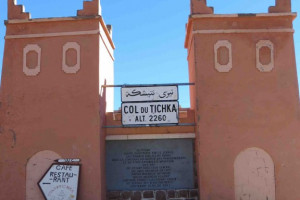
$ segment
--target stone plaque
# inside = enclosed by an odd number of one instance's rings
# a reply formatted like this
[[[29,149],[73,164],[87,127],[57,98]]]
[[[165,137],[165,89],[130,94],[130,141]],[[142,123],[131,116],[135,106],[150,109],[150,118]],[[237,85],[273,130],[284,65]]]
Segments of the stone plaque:
[[[109,191],[116,190],[149,190],[172,189],[194,189],[193,148],[193,139],[166,139],[164,140],[141,140],[119,141],[106,141],[106,172],[107,188]]]

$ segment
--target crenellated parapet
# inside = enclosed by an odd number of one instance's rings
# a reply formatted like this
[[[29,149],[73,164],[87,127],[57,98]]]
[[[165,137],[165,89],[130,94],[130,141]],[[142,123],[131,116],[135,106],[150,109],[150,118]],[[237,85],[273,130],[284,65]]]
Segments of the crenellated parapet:
[[[25,9],[23,5],[17,5],[17,1],[15,0],[8,0],[8,20],[19,19],[30,19],[30,13],[26,12],[25,13]]]
[[[208,7],[207,4],[206,0],[191,0],[191,14],[213,14],[213,7]]]
[[[82,10],[78,10],[77,12],[77,16],[94,16],[101,15],[101,11],[100,0],[94,0],[90,1],[84,1],[83,4],[83,8]]]
[[[275,6],[271,6],[269,9],[269,13],[278,13],[291,12],[291,0],[276,0],[276,4]]]

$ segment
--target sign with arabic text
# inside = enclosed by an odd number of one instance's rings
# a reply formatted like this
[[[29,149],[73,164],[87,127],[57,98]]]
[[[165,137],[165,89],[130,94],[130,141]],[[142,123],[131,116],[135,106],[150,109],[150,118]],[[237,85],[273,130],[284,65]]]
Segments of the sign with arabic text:
[[[60,199],[71,200],[77,200],[78,186],[79,177],[80,169],[80,165],[74,165],[56,164],[52,164],[52,165],[49,169],[45,174],[38,184],[46,200]]]
[[[174,101],[178,100],[178,87],[176,86],[154,86],[152,87],[124,87],[121,89],[122,97],[122,102],[133,102],[152,101]]]
[[[176,124],[178,123],[178,119],[179,105],[177,101],[168,101],[164,102],[151,102],[129,103],[123,103],[122,106],[122,124],[125,125],[142,125],[165,124]]]

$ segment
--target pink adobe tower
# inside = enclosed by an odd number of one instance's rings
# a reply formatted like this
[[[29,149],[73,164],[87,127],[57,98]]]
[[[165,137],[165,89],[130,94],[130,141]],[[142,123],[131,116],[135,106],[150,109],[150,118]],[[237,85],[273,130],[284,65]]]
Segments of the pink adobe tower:
[[[243,14],[221,15],[213,14],[213,8],[207,7],[206,0],[191,0],[191,14],[187,25],[185,46],[188,51],[188,55],[190,82],[195,82],[196,86],[191,88],[191,107],[195,110],[196,132],[196,152],[199,189],[201,200],[249,200],[296,200],[300,199],[300,161],[300,127],[299,98],[293,35],[294,31],[292,23],[297,13],[291,13],[291,0],[276,0],[276,5],[269,8],[269,13],[259,14]]]
[[[113,84],[114,45],[112,39],[110,26],[106,26],[101,16],[101,9],[99,0],[85,1],[82,10],[79,10],[76,17],[31,19],[30,14],[24,12],[23,6],[16,5],[16,0],[8,0],[8,19],[5,23],[6,27],[5,45],[0,100],[0,199],[19,200],[33,200],[44,199],[37,183],[53,161],[58,158],[80,158],[82,165],[79,199],[105,199],[104,170],[104,140],[105,132],[102,128],[106,111],[113,111],[113,94],[101,89],[102,84]]]

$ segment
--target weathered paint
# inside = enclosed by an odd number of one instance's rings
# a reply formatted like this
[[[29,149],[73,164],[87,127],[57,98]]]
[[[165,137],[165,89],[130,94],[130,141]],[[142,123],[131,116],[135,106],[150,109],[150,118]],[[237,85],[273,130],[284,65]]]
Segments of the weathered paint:
[[[275,186],[274,165],[273,161],[269,154],[263,150],[258,148],[250,148],[241,152],[237,157],[234,163],[234,172],[235,194],[235,200],[275,200]]]

